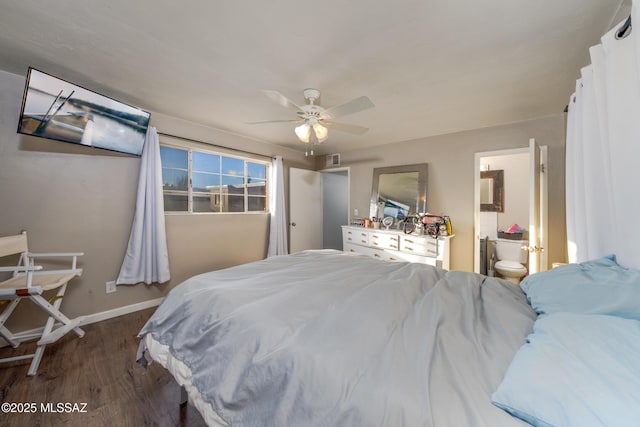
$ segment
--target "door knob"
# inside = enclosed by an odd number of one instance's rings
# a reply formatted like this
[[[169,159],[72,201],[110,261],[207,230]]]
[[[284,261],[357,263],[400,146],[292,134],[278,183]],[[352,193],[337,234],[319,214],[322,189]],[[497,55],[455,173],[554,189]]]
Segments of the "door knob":
[[[291,222],[290,224],[293,228],[294,226],[295,228],[296,224],[295,222]]]
[[[541,253],[545,251],[545,249],[541,247],[535,246],[521,246],[521,250],[525,250],[531,253]]]

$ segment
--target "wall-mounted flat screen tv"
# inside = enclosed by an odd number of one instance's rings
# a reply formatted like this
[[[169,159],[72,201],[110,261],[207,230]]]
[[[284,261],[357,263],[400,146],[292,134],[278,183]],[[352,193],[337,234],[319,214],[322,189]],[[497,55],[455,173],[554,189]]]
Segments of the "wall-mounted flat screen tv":
[[[19,133],[136,155],[141,155],[150,118],[150,113],[94,92],[33,68],[29,68],[18,128]]]

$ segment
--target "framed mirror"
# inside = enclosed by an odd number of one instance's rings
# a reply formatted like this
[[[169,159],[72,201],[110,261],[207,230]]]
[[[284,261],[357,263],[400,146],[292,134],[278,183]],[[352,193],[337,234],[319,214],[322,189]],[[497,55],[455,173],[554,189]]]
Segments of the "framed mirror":
[[[392,217],[400,221],[413,214],[426,212],[427,198],[427,163],[386,167],[374,168],[373,173],[370,217]]]
[[[504,170],[494,170],[492,171],[481,171],[480,190],[480,211],[489,212],[504,212]]]

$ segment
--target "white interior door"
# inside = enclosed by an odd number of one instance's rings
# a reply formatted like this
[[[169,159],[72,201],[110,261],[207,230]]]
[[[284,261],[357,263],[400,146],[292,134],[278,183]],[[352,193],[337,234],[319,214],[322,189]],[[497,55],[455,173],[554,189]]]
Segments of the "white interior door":
[[[480,165],[482,153],[476,153],[474,161],[474,234],[474,272],[479,274],[481,270],[480,266],[481,260],[480,251],[480,238],[482,237],[480,234]]]
[[[289,219],[290,253],[311,249],[323,249],[323,213],[322,190],[322,174],[316,171],[294,168],[289,168]]]
[[[533,138],[529,140],[530,165],[529,202],[529,257],[528,266],[530,275],[540,271],[540,258],[541,246],[540,237],[542,233],[540,231],[540,190],[541,152],[539,147]]]
[[[548,162],[548,146],[540,146],[540,153],[541,157],[540,162],[540,216],[539,241],[540,245],[539,271],[546,271],[548,268],[548,251],[544,248],[548,248],[548,173],[546,169]]]

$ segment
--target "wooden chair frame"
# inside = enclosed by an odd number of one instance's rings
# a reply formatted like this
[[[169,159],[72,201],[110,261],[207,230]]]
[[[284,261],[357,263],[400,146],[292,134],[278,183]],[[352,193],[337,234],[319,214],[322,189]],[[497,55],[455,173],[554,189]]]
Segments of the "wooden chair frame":
[[[82,269],[77,268],[77,258],[85,254],[78,252],[52,253],[33,253],[28,251],[27,236],[26,231],[14,236],[0,237],[0,258],[11,255],[20,254],[18,265],[9,267],[0,267],[0,272],[11,273],[10,278],[0,282],[0,300],[9,301],[8,305],[0,314],[0,336],[9,344],[15,348],[22,342],[39,338],[35,353],[22,356],[0,359],[0,363],[11,362],[26,359],[32,359],[28,373],[29,377],[35,375],[43,355],[45,346],[56,341],[72,330],[80,337],[84,337],[84,332],[79,326],[84,319],[84,315],[71,320],[59,311],[60,306],[70,280],[82,274]],[[22,299],[29,299],[38,307],[48,314],[48,318],[42,332],[15,334],[4,326],[6,322]],[[39,258],[71,258],[71,265],[69,269],[55,270],[45,270],[34,262]],[[43,292],[57,288],[57,292],[51,303],[42,296]]]

